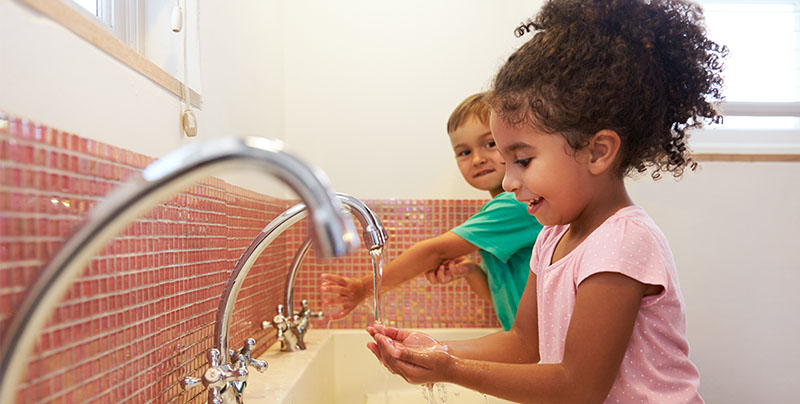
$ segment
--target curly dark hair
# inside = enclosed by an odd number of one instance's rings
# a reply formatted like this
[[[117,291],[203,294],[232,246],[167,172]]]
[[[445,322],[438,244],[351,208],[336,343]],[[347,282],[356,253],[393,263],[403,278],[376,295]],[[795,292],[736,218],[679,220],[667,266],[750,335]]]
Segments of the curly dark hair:
[[[721,92],[723,60],[729,50],[706,37],[701,7],[682,0],[549,0],[536,17],[516,29],[514,34],[521,36],[533,28],[534,36],[508,58],[497,74],[487,100],[498,117],[513,125],[528,125],[544,132],[563,136],[574,150],[585,147],[593,134],[602,129],[611,129],[618,133],[622,143],[615,173],[623,178],[633,170],[643,172],[653,167],[652,178],[658,179],[662,170],[680,178],[686,166],[694,168],[687,145],[687,129],[703,126],[704,122],[719,122],[722,118],[714,106],[723,99]]]

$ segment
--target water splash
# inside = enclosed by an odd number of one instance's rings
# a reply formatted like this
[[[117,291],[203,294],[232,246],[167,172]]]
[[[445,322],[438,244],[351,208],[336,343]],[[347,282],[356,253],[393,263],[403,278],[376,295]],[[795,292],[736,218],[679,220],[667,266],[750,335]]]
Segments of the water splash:
[[[384,319],[382,293],[381,294],[382,285],[383,263],[383,247],[379,247],[369,251],[372,259],[373,270],[374,312],[374,323],[378,324],[382,324]]]
[[[447,393],[446,384],[442,383],[428,383],[419,386],[421,392],[424,398],[431,404],[443,404],[447,402],[448,398]]]
[[[428,404],[437,404],[434,393],[434,384],[432,383],[428,383],[419,386],[420,389],[424,398],[430,403]]]
[[[442,383],[438,383],[434,386],[438,387],[438,393],[439,401],[443,404],[447,402],[447,395],[446,384]]]

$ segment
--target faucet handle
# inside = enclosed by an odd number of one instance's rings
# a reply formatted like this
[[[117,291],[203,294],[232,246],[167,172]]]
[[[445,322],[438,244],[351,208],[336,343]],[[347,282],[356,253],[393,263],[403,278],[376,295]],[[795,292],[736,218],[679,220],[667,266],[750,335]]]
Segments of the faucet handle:
[[[259,372],[264,373],[268,367],[268,362],[252,358],[252,352],[256,345],[255,339],[251,338],[247,338],[244,343],[242,348],[237,352],[232,355],[232,361],[239,362],[239,367],[241,368],[250,365],[256,368]]]
[[[216,387],[213,387],[209,389],[208,394],[208,401],[207,399],[208,404],[222,404],[224,403],[220,389]]]
[[[181,379],[179,383],[184,391],[188,391],[196,387],[200,387],[202,380],[198,378],[190,377],[186,377],[182,379]]]
[[[305,317],[324,318],[324,315],[322,311],[316,312],[310,310],[307,298],[306,299],[301,300],[301,310],[296,314],[301,317]]]
[[[185,391],[202,386],[208,386],[215,383],[220,377],[220,370],[218,369],[219,363],[219,350],[215,349],[209,349],[206,354],[209,367],[204,373],[203,378],[186,377],[179,382]]]
[[[219,360],[221,355],[219,350],[212,348],[207,351],[206,355],[209,366],[200,379],[191,377],[187,377],[181,380],[180,384],[185,391],[200,387],[205,387],[208,391],[208,404],[223,404],[221,390],[230,382],[242,382],[246,380],[248,373],[246,367],[240,366],[234,370],[230,365],[220,365]]]
[[[273,317],[272,321],[263,321],[261,325],[263,329],[267,329],[271,327],[277,328],[279,336],[288,329],[289,324],[289,320],[284,314],[284,307],[282,304],[278,304],[276,310],[277,314]]]
[[[211,368],[218,368],[219,366],[219,361],[221,354],[219,350],[214,348],[207,350],[206,356],[208,364]]]

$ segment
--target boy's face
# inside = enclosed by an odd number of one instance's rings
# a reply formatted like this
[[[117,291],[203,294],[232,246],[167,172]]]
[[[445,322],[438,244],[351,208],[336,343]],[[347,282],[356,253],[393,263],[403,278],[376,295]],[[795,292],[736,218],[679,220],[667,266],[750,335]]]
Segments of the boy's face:
[[[505,169],[502,158],[496,147],[490,129],[476,118],[472,117],[450,134],[450,138],[460,172],[468,183],[475,188],[491,192],[493,196],[502,191],[502,181],[505,174]]]

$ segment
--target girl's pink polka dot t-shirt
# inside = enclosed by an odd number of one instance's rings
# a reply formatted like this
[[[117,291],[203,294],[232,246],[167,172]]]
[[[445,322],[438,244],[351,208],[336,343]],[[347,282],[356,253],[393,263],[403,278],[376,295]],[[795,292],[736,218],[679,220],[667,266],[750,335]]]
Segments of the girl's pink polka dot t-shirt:
[[[697,369],[689,359],[684,305],[674,261],[665,236],[643,209],[635,205],[619,210],[592,233],[576,248],[560,260],[551,264],[551,258],[556,246],[570,226],[547,226],[542,230],[534,247],[531,265],[537,284],[539,350],[542,363],[559,363],[563,360],[567,330],[575,304],[577,291],[582,281],[599,272],[617,272],[643,283],[662,286],[663,290],[660,294],[643,298],[629,344],[616,379],[605,402],[610,403],[703,403],[698,393],[699,375]]]

